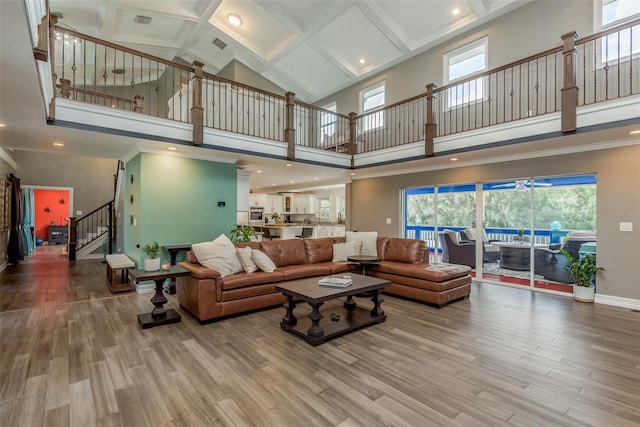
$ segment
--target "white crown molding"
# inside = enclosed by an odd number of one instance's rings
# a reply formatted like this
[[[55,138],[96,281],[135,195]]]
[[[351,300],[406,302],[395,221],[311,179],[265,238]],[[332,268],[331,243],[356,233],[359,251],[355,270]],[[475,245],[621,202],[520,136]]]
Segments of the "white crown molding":
[[[8,154],[4,148],[0,148],[0,159],[7,163],[10,167],[17,171],[18,169],[18,165],[14,159]]]

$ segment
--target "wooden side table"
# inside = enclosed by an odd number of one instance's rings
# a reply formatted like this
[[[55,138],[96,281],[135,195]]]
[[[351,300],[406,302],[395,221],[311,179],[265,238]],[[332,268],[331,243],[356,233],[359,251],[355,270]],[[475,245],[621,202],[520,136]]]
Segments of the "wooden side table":
[[[187,251],[191,249],[191,244],[181,244],[177,245],[165,245],[160,247],[169,253],[170,257],[170,263],[172,266],[176,264],[177,255],[182,251]],[[169,294],[176,294],[176,282],[175,278],[172,278],[168,288]]]
[[[362,255],[358,255],[356,256],[350,256],[346,259],[351,262],[358,263],[361,268],[361,274],[366,276],[366,269],[367,265],[376,265],[380,263],[380,258],[376,256]]]
[[[145,329],[161,325],[180,322],[182,316],[172,309],[165,309],[163,304],[167,303],[167,299],[163,294],[163,284],[166,279],[171,279],[176,277],[185,276],[189,274],[188,270],[178,266],[171,266],[169,270],[162,270],[149,272],[142,269],[130,270],[129,274],[133,282],[138,282],[152,280],[156,283],[156,292],[150,301],[155,306],[151,313],[138,314],[138,320],[143,329]]]

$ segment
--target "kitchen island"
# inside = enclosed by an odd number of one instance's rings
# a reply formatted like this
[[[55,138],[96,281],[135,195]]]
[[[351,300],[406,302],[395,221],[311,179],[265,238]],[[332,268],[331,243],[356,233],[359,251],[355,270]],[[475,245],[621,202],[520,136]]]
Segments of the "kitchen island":
[[[269,229],[270,234],[273,236],[278,236],[282,239],[291,239],[301,235],[303,227],[313,227],[313,231],[312,238],[329,237],[334,237],[345,236],[345,227],[342,225],[329,226],[321,225],[311,225],[289,224],[273,224],[263,226]]]

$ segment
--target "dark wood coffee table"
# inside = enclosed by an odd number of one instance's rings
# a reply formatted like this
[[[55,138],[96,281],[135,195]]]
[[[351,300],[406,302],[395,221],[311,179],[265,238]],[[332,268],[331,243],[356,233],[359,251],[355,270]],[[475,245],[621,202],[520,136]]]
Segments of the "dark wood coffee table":
[[[154,281],[156,285],[156,290],[155,294],[151,299],[151,303],[155,306],[151,313],[138,314],[138,320],[143,329],[145,329],[161,325],[180,322],[182,316],[172,309],[166,309],[162,306],[169,300],[163,295],[163,284],[166,279],[171,279],[176,277],[188,275],[190,271],[178,266],[171,266],[169,270],[161,270],[149,272],[143,269],[129,270],[129,275],[133,282],[149,281],[150,280]]]
[[[288,299],[285,305],[286,313],[280,324],[282,329],[300,336],[310,344],[316,346],[336,337],[375,323],[381,323],[386,320],[386,316],[380,305],[383,300],[380,293],[390,282],[386,280],[360,275],[352,275],[353,283],[346,288],[336,288],[318,285],[318,281],[321,277],[288,281],[276,286],[277,290],[282,292]],[[320,312],[320,307],[327,301],[342,297],[348,298],[343,304],[343,308],[338,309],[339,321],[328,320],[321,322],[324,317]],[[297,304],[296,298],[308,303],[313,308],[307,319],[297,319],[293,312]],[[374,306],[370,310],[356,305],[353,296],[364,293],[370,295]]]

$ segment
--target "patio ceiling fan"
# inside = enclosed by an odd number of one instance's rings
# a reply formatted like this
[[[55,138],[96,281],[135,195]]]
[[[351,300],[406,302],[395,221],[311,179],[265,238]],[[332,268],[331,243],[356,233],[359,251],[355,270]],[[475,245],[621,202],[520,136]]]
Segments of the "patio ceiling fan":
[[[535,187],[544,187],[551,186],[551,183],[537,182],[532,183],[528,180],[516,180],[511,183],[507,183],[494,186],[494,188],[513,188],[517,191],[525,191],[533,185]]]

